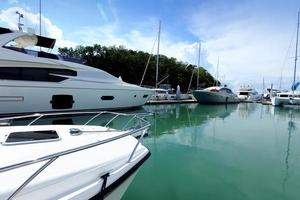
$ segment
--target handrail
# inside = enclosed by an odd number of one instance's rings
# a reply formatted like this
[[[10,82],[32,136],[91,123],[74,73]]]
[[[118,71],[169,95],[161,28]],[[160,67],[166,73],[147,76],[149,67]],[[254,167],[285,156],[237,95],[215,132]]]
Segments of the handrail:
[[[0,173],[11,170],[15,169],[29,165],[37,163],[51,159],[51,158],[58,157],[73,153],[79,151],[83,150],[100,145],[120,139],[127,136],[131,135],[140,131],[141,131],[145,130],[150,127],[150,124],[148,124],[140,128],[134,130],[128,131],[120,135],[115,136],[104,140],[99,141],[85,145],[71,149],[63,151],[45,156],[38,158],[34,160],[25,161],[20,163],[15,164],[0,168]]]
[[[84,150],[110,142],[120,139],[133,134],[137,132],[142,131],[142,134],[133,149],[126,164],[131,162],[131,160],[137,148],[141,141],[141,138],[143,138],[146,132],[146,129],[150,127],[150,123],[140,128],[129,131],[128,131],[123,134],[110,138],[100,141],[92,143],[75,148],[63,151],[45,156],[36,159],[23,162],[8,166],[0,168],[0,173],[26,166],[45,161],[48,161],[37,170],[11,194],[8,200],[12,199],[23,189],[37,176],[45,169],[49,166],[58,158],[65,155]]]
[[[108,122],[105,126],[108,126],[113,120],[119,116],[133,116],[133,118],[138,118],[138,119],[147,123],[149,123],[142,117],[138,117],[141,115],[145,115],[145,113],[121,113],[110,111],[76,111],[72,112],[63,112],[43,113],[37,113],[28,115],[18,116],[8,117],[0,118],[0,122],[3,121],[18,119],[23,119],[35,117],[32,121],[27,124],[27,126],[31,126],[32,125],[39,120],[44,117],[55,116],[74,115],[94,114],[96,114],[89,119],[83,124],[86,125],[99,116],[103,114],[111,114],[116,115],[116,116],[112,118],[112,120]],[[147,113],[148,115],[151,113]]]
[[[93,120],[98,117],[102,114],[111,114],[116,115],[108,121],[105,126],[106,127],[115,119],[120,116],[132,116],[123,127],[121,130],[112,130],[118,132],[125,132],[121,134],[107,139],[106,139],[85,145],[78,147],[59,152],[45,156],[37,158],[38,159],[29,160],[18,163],[0,168],[0,173],[8,171],[22,167],[45,161],[48,161],[38,169],[10,195],[9,200],[13,199],[18,193],[22,190],[37,176],[45,169],[49,166],[58,158],[62,156],[84,150],[110,142],[123,138],[127,136],[132,135],[138,132],[142,133],[140,137],[134,147],[130,155],[128,161],[124,164],[131,162],[131,161],[138,146],[141,142],[148,129],[151,125],[148,121],[138,114],[117,113],[117,112],[102,111],[100,112],[76,112],[54,113],[46,113],[42,114],[38,113],[30,115],[19,116],[3,118],[0,118],[0,120],[8,120],[30,118],[35,117],[31,122],[26,125],[30,126],[37,121],[42,118],[48,116],[71,115],[78,114],[76,115],[85,114],[96,114],[89,118],[83,126],[85,126]],[[135,124],[133,128],[132,127],[127,130],[124,130],[133,119],[138,119],[139,121]],[[83,134],[85,132],[87,133],[92,131],[82,130]],[[105,131],[109,131],[110,127]],[[145,116],[145,113],[140,114]]]

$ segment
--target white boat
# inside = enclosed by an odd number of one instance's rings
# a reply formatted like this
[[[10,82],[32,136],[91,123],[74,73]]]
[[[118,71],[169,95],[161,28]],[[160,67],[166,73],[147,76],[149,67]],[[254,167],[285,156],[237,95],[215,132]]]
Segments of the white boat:
[[[300,105],[300,91],[293,91],[295,92],[290,91],[288,92],[283,92],[277,93],[277,95],[271,98],[271,102],[273,106],[277,106],[292,105]]]
[[[269,88],[267,88],[263,95],[263,99],[270,100],[272,96],[276,96],[277,94],[281,92],[281,90]]]
[[[233,93],[232,90],[226,87],[213,86],[202,90],[197,90],[193,91],[193,95],[197,100],[199,103],[210,104],[217,104],[234,103],[238,103],[239,101],[236,94]]]
[[[134,129],[115,130],[106,126],[77,125],[32,125],[39,119],[45,115],[37,114],[23,117],[36,117],[26,126],[6,126],[0,127],[0,199],[16,199],[20,200],[35,199],[88,199],[92,198],[97,199],[120,199],[134,177],[138,169],[150,155],[149,150],[140,143],[150,124],[142,118],[135,115],[129,117],[141,120],[141,125]],[[138,132],[142,132],[141,136],[139,140],[131,135]],[[86,124],[94,119],[105,112],[95,114]],[[13,118],[6,118],[2,124],[10,122]],[[116,114],[117,117],[125,114]],[[14,117],[19,119],[22,117]]]
[[[298,12],[297,30],[296,43],[295,54],[294,67],[293,82],[291,90],[292,88],[292,90],[288,92],[285,92],[277,93],[277,95],[273,97],[271,97],[271,102],[273,106],[295,105],[298,106],[300,105],[300,91],[295,89],[297,89],[297,88],[300,84],[298,81],[296,84],[296,74],[297,64],[298,52],[297,54],[298,48],[298,42],[299,26],[300,16],[300,12]]]
[[[153,90],[126,83],[104,71],[78,63],[78,59],[74,59],[41,51],[35,51],[24,48],[30,46],[38,46],[51,49],[55,43],[55,39],[38,36],[34,34],[20,31],[14,31],[0,27],[0,114],[50,112],[101,109],[99,110],[124,109],[142,106],[154,94]]]
[[[262,96],[262,95],[258,93],[255,89],[248,85],[249,86],[241,86],[239,90],[238,91],[238,98],[243,101],[248,101],[252,102],[261,100]]]

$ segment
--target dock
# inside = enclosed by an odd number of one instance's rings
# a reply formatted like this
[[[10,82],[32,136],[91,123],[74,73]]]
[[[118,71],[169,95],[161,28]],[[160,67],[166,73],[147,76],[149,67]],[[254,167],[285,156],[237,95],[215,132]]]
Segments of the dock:
[[[164,104],[174,104],[189,103],[197,103],[197,100],[193,99],[188,99],[184,100],[150,100],[146,102],[146,105]]]

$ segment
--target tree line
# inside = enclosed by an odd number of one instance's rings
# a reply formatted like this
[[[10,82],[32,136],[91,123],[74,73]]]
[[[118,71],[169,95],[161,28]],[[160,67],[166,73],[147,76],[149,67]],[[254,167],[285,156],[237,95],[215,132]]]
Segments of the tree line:
[[[58,50],[61,55],[78,58],[84,61],[84,64],[103,70],[117,77],[121,77],[123,81],[130,83],[139,85],[140,83],[150,54],[146,52],[127,49],[122,46],[112,46],[108,47],[95,44],[92,46],[78,46],[75,48],[59,48]],[[199,73],[199,84],[202,88],[214,85],[216,81],[213,76],[202,67],[196,70],[197,66],[179,61],[175,58],[171,57],[170,58],[164,55],[159,55],[159,71],[158,80],[162,80],[164,77],[168,77],[161,84],[170,84],[175,89],[179,84],[182,92],[186,92],[187,91],[193,72],[193,78],[191,84],[191,89],[196,88],[197,72]],[[155,86],[156,74],[156,55],[152,55],[142,84],[146,86]]]

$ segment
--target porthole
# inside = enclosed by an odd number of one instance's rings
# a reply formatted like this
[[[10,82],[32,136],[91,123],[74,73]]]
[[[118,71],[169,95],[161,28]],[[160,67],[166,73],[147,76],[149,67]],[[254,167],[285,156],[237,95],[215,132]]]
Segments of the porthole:
[[[147,98],[149,96],[147,95],[143,95],[143,98]]]
[[[102,100],[106,101],[107,100],[113,100],[114,98],[114,96],[102,96],[101,99]]]

